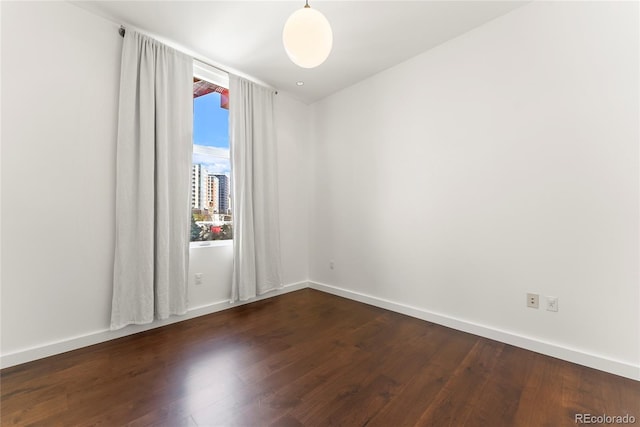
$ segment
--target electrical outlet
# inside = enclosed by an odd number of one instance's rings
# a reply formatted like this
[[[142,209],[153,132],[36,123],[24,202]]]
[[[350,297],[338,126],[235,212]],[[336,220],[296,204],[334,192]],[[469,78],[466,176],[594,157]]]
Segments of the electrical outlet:
[[[546,299],[546,310],[548,311],[557,312],[558,310],[558,299],[557,297],[547,296]]]
[[[539,294],[527,293],[527,307],[538,309],[539,307]]]
[[[198,285],[202,284],[203,273],[196,273],[195,276],[195,284]]]
[[[334,260],[330,260],[329,263],[329,267],[332,271],[335,267],[335,262]]]

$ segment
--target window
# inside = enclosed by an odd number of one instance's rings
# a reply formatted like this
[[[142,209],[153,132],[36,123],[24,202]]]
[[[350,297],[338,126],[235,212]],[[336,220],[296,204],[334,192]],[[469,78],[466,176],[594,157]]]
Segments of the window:
[[[194,63],[193,101],[194,115],[193,132],[193,155],[191,177],[191,207],[192,211],[191,228],[191,242],[219,240],[230,240],[233,236],[233,219],[230,195],[230,184],[231,173],[228,122],[228,104],[229,100],[228,85],[228,76],[224,73],[200,63]]]

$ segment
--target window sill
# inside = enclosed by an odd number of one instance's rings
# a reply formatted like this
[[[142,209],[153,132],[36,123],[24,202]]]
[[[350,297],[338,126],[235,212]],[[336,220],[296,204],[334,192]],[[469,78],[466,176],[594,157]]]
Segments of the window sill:
[[[222,240],[202,241],[190,242],[190,249],[196,249],[214,247],[228,246],[232,246],[234,240],[231,239],[227,240]]]

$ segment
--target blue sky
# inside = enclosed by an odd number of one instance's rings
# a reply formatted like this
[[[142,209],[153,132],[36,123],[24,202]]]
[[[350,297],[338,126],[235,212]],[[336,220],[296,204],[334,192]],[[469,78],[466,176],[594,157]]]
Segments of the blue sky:
[[[228,130],[228,110],[220,108],[220,94],[216,93],[211,93],[194,99],[194,119],[193,140],[194,144],[193,159],[193,164],[204,164],[209,173],[220,173],[230,175],[229,149]]]
[[[213,147],[229,148],[228,137],[228,110],[220,108],[220,94],[216,93],[211,93],[194,99],[194,129],[193,136],[194,144]]]

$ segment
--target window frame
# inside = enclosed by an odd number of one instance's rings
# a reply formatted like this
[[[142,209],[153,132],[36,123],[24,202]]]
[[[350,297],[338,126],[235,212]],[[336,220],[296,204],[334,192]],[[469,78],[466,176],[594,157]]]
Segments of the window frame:
[[[193,76],[197,78],[228,89],[229,87],[229,77],[228,73],[194,59],[193,64]],[[231,246],[233,243],[233,239],[229,239],[225,240],[194,241],[190,241],[190,249],[227,246]]]

